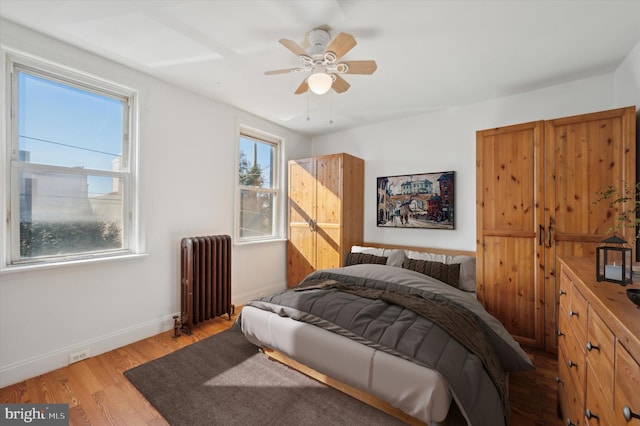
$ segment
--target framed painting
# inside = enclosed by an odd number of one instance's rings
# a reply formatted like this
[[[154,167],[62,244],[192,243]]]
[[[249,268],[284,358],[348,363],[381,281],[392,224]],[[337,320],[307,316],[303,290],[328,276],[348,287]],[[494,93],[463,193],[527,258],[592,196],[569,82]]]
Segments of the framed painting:
[[[381,177],[377,177],[377,227],[436,229],[454,229],[455,206],[454,175],[453,171]]]

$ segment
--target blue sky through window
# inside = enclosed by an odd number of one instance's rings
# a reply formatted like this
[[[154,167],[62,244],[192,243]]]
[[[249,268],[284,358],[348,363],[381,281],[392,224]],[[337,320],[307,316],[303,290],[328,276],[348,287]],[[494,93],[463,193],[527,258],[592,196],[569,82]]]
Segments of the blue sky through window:
[[[123,99],[118,99],[63,84],[21,71],[19,75],[19,108],[18,112],[19,150],[25,153],[21,158],[31,163],[68,167],[80,167],[107,171],[117,170],[123,147],[123,118],[125,104]],[[97,182],[105,180],[89,177],[90,192],[94,193],[109,192],[109,188]]]
[[[273,179],[272,166],[274,151],[273,145],[263,142],[257,141],[251,138],[240,136],[240,152],[244,154],[249,163],[249,167],[254,166],[254,146],[256,150],[256,157],[255,159],[262,171],[262,176],[264,180],[263,185],[264,188],[271,188]]]

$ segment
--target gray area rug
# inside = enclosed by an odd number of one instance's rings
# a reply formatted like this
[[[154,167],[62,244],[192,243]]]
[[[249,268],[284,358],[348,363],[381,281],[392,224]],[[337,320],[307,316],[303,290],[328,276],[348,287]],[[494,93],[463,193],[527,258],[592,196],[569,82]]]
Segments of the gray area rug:
[[[248,341],[236,326],[228,330],[207,338],[160,358],[126,371],[125,375],[171,425],[390,425],[400,425],[404,423],[341,392],[323,384],[278,362],[270,360]]]

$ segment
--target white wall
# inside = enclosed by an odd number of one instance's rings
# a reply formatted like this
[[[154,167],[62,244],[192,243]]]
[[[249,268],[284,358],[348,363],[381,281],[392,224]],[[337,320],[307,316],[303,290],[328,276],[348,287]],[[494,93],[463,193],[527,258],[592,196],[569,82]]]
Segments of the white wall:
[[[308,157],[312,151],[310,139],[195,94],[181,90],[140,73],[2,20],[0,38],[3,45],[111,80],[139,90],[140,173],[141,215],[148,256],[140,258],[0,274],[0,387],[67,365],[69,354],[87,348],[94,355],[172,328],[172,316],[179,311],[179,240],[185,236],[217,233],[233,235],[236,134],[238,120],[284,138],[286,149],[285,159]],[[278,242],[251,246],[234,246],[232,302],[236,304],[286,286],[285,242]],[[6,68],[2,65],[2,82]]]
[[[461,107],[319,136],[313,138],[313,155],[319,155],[342,151],[365,159],[365,241],[476,251],[475,180],[475,131],[531,121],[556,118],[632,105],[640,105],[638,86],[638,46],[631,57],[622,66],[620,72],[576,81],[518,95]],[[455,230],[439,230],[384,228],[376,226],[376,177],[454,170],[456,198]],[[614,86],[619,91],[627,96],[614,96]]]
[[[621,65],[616,69],[614,86],[616,104],[627,105],[636,105],[636,110],[640,112],[640,41],[627,56]]]

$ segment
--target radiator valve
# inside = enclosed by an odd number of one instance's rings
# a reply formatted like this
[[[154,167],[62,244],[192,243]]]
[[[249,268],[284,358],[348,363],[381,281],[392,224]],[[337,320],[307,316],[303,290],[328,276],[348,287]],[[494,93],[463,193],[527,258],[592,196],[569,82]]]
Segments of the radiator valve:
[[[174,333],[173,338],[181,337],[179,336],[181,335],[179,331],[181,327],[181,323],[178,319],[179,317],[178,315],[174,315],[173,317],[174,321]]]

